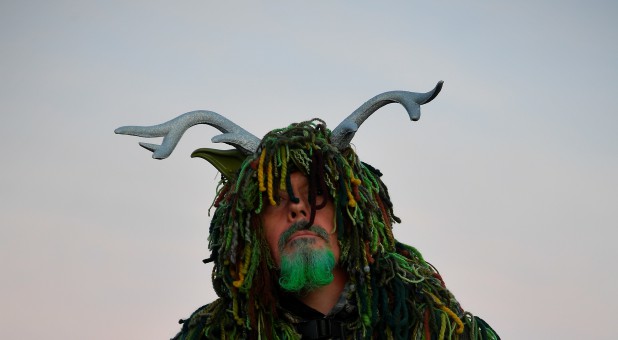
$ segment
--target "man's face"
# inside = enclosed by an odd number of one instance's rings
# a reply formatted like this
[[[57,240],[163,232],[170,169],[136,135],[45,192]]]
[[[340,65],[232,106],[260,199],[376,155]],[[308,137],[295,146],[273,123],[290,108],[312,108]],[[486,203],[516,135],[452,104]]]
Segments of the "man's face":
[[[276,206],[268,204],[261,215],[264,227],[265,236],[274,260],[278,267],[281,266],[281,254],[293,254],[301,246],[319,249],[329,249],[333,252],[335,263],[338,263],[340,251],[334,227],[334,206],[326,194],[317,197],[315,203],[319,205],[324,200],[329,200],[324,207],[316,211],[313,226],[323,229],[325,233],[303,229],[290,233],[289,230],[295,223],[309,220],[311,209],[308,199],[309,189],[307,177],[299,172],[295,172],[290,175],[291,187],[295,196],[299,199],[298,203],[291,202],[286,191],[280,193],[280,203]]]

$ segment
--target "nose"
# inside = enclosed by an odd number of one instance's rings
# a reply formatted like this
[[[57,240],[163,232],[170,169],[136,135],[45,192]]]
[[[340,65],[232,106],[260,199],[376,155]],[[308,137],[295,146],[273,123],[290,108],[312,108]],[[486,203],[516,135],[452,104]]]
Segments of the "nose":
[[[299,198],[298,203],[290,202],[289,203],[288,217],[290,221],[295,221],[303,219],[307,219],[309,215],[308,214],[309,210],[308,209],[308,205],[305,199]]]

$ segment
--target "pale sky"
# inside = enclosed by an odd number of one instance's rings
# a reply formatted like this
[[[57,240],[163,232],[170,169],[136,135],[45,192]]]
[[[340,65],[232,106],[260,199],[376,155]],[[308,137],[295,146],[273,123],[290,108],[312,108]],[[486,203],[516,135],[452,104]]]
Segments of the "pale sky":
[[[417,247],[438,270],[464,308],[488,321],[504,339],[616,339],[613,328],[618,296],[617,246],[618,128],[618,5],[612,1],[454,1],[254,2],[226,6],[222,1],[0,1],[0,138],[2,145],[0,188],[0,339],[168,339],[180,329],[177,321],[215,298],[210,281],[212,266],[200,263],[206,256],[210,205],[219,176],[205,161],[188,157],[198,147],[224,147],[209,142],[218,131],[206,125],[190,129],[169,159],[158,162],[136,143],[144,139],[113,134],[118,126],[159,124],[187,111],[202,109],[218,112],[260,137],[269,130],[314,117],[323,118],[331,128],[373,95],[392,90],[427,92],[440,80],[446,81],[441,95],[423,107],[420,121],[410,122],[402,106],[388,105],[364,123],[353,142],[361,159],[381,169],[402,224],[394,226],[397,239]]]

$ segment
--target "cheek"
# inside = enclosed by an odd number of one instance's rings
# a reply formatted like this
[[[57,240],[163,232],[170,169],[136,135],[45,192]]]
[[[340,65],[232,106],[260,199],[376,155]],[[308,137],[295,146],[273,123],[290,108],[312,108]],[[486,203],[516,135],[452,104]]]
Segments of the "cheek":
[[[335,262],[338,263],[339,263],[340,251],[340,249],[337,237],[335,232],[335,234],[332,234],[330,238],[331,249],[335,258]]]
[[[279,254],[277,241],[273,241],[275,242],[269,242],[269,246],[271,255],[276,265],[279,266],[280,264],[280,254]]]
[[[283,230],[278,230],[278,228],[271,226],[264,225],[265,238],[269,248],[274,261],[278,266],[280,263],[279,254],[278,250],[278,246],[279,238]]]

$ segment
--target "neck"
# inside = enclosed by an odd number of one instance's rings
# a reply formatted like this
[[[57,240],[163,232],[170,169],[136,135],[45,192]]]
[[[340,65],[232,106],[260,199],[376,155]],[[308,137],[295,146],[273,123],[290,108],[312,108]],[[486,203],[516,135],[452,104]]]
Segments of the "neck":
[[[304,303],[304,304],[325,315],[329,313],[338,301],[347,281],[347,273],[337,265],[333,271],[334,277],[333,281],[327,285],[299,295],[298,299]]]

